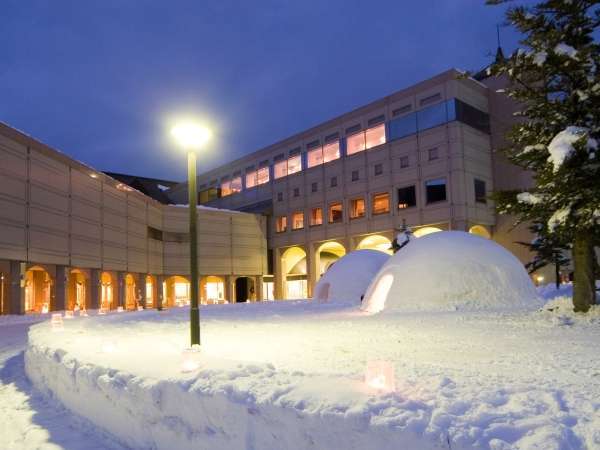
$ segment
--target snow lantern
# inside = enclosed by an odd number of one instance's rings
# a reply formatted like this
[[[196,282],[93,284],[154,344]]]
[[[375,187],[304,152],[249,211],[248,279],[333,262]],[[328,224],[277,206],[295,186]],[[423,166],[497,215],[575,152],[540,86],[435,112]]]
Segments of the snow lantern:
[[[183,351],[182,356],[182,364],[181,371],[185,373],[190,372],[197,370],[200,366],[200,345],[194,344],[191,348],[187,348]]]
[[[404,311],[497,310],[515,308],[531,308],[541,306],[535,287],[522,264],[514,255],[494,241],[465,232],[451,231],[433,233],[410,241],[407,245],[391,257],[381,269],[367,290],[362,309],[370,313]]]
[[[122,306],[118,306],[117,308],[117,312],[120,313],[124,312],[124,308]]]
[[[382,360],[380,361],[368,361],[365,376],[365,382],[369,388],[384,392],[393,392],[395,389],[395,378],[394,367],[391,362]]]
[[[70,310],[66,310],[64,314],[64,318],[67,319],[73,319],[74,317],[74,312]]]
[[[379,270],[390,257],[388,254],[377,250],[364,249],[351,252],[337,260],[323,275],[315,287],[314,292],[314,299],[319,302],[338,301],[346,302],[356,304],[360,304],[361,298],[365,293],[370,283]]]
[[[51,315],[51,327],[53,331],[59,331],[64,329],[63,319],[61,314],[60,313],[56,313]]]
[[[137,305],[137,311],[142,311],[144,310],[143,306],[139,305],[138,307]]]

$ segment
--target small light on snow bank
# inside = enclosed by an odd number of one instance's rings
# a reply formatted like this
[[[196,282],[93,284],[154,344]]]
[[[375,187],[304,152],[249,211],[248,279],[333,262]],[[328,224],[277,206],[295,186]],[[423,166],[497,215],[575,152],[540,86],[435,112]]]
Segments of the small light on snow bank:
[[[143,311],[144,310],[143,306],[138,306],[137,309],[137,311]]]
[[[53,331],[60,331],[64,329],[63,320],[62,315],[59,313],[54,313],[56,314],[52,314],[51,321],[51,327]]]
[[[81,309],[79,312],[79,316],[86,317],[88,316],[87,310],[85,309]]]
[[[108,308],[101,307],[98,312],[98,315],[106,315],[108,310],[106,309]]]
[[[195,344],[190,348],[186,348],[182,353],[182,366],[181,371],[185,373],[190,372],[197,370],[200,366],[200,351],[201,347]]]
[[[539,285],[544,281],[545,277],[542,275],[537,275],[535,276],[535,280],[537,284],[538,285]]]
[[[66,312],[65,310],[64,317],[66,319],[73,319],[74,317],[74,312],[72,311],[67,310]]]
[[[47,303],[43,304],[41,311],[42,314],[47,314],[49,311],[49,307]]]
[[[117,308],[117,312],[120,313],[124,312],[124,310],[122,306],[120,306]]]
[[[101,351],[104,353],[113,353],[116,351],[117,347],[116,342],[112,340],[103,340],[101,344]]]
[[[373,389],[384,392],[391,392],[395,391],[395,381],[394,368],[391,362],[379,360],[380,361],[368,361],[365,376],[365,382],[367,386]]]

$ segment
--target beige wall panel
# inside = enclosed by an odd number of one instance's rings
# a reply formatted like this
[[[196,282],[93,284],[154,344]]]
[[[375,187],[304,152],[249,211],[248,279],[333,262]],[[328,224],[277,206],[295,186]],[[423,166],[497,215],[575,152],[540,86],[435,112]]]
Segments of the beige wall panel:
[[[21,225],[14,226],[16,225],[5,223],[0,220],[0,258],[7,259],[22,260],[26,260],[27,256],[26,243],[26,229]]]
[[[227,246],[231,245],[231,238],[229,234],[219,234],[221,235],[213,234],[203,233],[198,235],[198,244],[203,246],[220,245],[227,245]]]
[[[17,202],[0,197],[0,220],[15,225],[25,226],[26,218],[26,208],[25,203]]]
[[[122,231],[122,232],[126,232],[127,222],[126,217],[105,209],[103,212],[103,224]]]
[[[74,236],[79,236],[84,237],[89,239],[93,239],[100,240],[102,237],[102,229],[99,223],[91,223],[83,220],[79,220],[75,217],[71,217],[71,234]]]
[[[423,220],[423,224],[426,224],[442,222],[446,222],[450,216],[450,211],[449,206],[441,206],[434,209],[430,207],[423,210],[422,214]]]
[[[71,216],[80,218],[97,223],[99,226],[101,221],[101,212],[99,204],[88,203],[87,201],[72,199],[71,204]]]
[[[105,207],[110,209],[117,213],[125,215],[127,210],[126,196],[124,193],[117,190],[105,184],[104,186],[103,199],[103,203]]]
[[[134,236],[146,238],[147,234],[147,225],[145,221],[143,222],[135,220],[130,218],[127,223],[128,229],[128,234]]]
[[[49,187],[54,190],[65,193],[68,193],[69,189],[69,167],[61,162],[52,159],[34,150],[32,150],[30,154],[30,181],[42,184]]]
[[[29,230],[29,260],[40,263],[63,264],[68,264],[69,254],[68,255],[69,243],[68,238],[66,234],[59,234],[51,232],[47,229],[36,227],[32,225]]]
[[[110,243],[121,246],[125,246],[127,242],[126,234],[121,231],[114,230],[105,226],[103,229],[103,240]]]
[[[2,172],[3,167],[0,167],[0,198],[5,198],[20,201],[26,201],[26,193],[27,185],[25,179],[19,179],[12,175],[8,175]]]
[[[67,214],[57,214],[44,209],[31,206],[29,210],[29,215],[30,227],[38,227],[41,229],[45,229],[52,230],[61,234],[67,235],[69,227],[69,220]]]
[[[101,183],[99,180],[91,178],[91,177],[76,170],[71,170],[71,188],[72,196],[78,198],[82,199],[95,204],[100,204],[102,200]]]
[[[0,171],[9,174],[11,174],[21,179],[25,179],[27,175],[27,149],[26,147],[11,140],[1,135],[0,136]]]
[[[148,225],[158,229],[162,229],[162,216],[161,209],[157,207],[150,205],[148,205]]]
[[[60,213],[67,214],[69,205],[69,200],[66,193],[62,194],[39,185],[31,184],[30,187],[30,203],[33,205],[38,205],[45,208],[48,208]]]
[[[146,248],[147,238],[145,237],[141,237],[129,235],[127,243],[129,248],[145,251],[147,250]]]
[[[105,241],[103,244],[103,256],[106,261],[116,262],[124,265],[126,264],[127,256],[127,252],[125,247],[112,244]]]
[[[101,267],[101,242],[81,239],[74,237],[71,242],[71,265],[86,268],[97,268]]]

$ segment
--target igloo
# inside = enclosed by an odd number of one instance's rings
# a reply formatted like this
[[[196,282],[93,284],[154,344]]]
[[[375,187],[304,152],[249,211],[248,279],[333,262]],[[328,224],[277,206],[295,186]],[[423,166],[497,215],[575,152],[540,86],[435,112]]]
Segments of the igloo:
[[[450,231],[430,234],[419,238],[414,238],[403,248],[391,257],[378,273],[369,287],[361,308],[371,313],[405,311],[498,310],[516,308],[539,307],[540,302],[533,284],[521,262],[507,250],[491,240],[461,231]]]
[[[384,264],[391,256],[381,251],[364,249],[353,251],[342,257],[333,264],[321,278],[315,287],[314,293],[314,299],[319,302],[338,301],[359,304],[369,285],[375,276]]]

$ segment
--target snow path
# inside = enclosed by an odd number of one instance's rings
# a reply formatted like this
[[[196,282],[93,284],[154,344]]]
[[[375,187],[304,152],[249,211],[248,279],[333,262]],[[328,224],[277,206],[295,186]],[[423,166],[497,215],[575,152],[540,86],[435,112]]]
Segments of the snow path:
[[[112,439],[89,423],[71,413],[55,402],[44,397],[32,387],[24,372],[24,350],[26,346],[28,329],[40,318],[32,319],[28,317],[1,317],[0,325],[0,450],[21,449],[67,449],[71,450],[84,449],[124,449]]]

